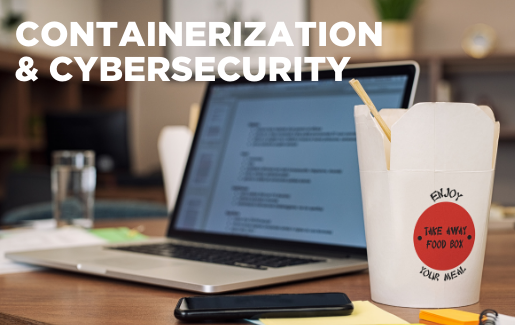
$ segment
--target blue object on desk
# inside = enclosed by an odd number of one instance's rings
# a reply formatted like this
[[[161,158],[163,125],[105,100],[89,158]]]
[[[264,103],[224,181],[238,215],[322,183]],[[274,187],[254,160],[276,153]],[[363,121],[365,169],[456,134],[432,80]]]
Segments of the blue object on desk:
[[[95,200],[94,215],[95,220],[120,219],[144,218],[153,217],[166,217],[168,214],[165,204],[135,201],[123,201]],[[3,215],[2,222],[5,225],[17,224],[27,220],[35,220],[50,219],[53,217],[52,210],[52,202],[34,204],[14,209]]]

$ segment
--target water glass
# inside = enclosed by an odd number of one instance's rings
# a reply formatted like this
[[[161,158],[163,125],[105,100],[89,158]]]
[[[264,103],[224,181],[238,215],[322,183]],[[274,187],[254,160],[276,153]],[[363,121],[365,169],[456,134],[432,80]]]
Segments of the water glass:
[[[92,229],[94,217],[94,194],[96,183],[95,152],[91,151],[57,151],[53,153],[53,164],[51,173],[53,202],[53,215],[58,227],[73,225]]]

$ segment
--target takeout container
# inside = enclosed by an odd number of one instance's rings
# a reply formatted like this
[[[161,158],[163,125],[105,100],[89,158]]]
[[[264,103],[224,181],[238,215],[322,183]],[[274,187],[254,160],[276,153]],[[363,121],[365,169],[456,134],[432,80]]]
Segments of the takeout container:
[[[390,144],[366,105],[355,106],[355,118],[369,266],[372,299],[377,302],[395,306],[425,308],[444,308],[464,306],[478,302],[485,249],[488,217],[491,199],[499,133],[499,125],[489,107],[460,103],[420,103],[407,110],[399,109],[384,109],[379,112],[392,131],[392,140]]]

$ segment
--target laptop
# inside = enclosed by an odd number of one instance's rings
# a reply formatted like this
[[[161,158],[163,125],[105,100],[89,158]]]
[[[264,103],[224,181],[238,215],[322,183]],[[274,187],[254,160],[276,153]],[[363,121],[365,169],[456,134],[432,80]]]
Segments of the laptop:
[[[413,61],[386,64],[349,65],[343,72],[341,81],[335,81],[334,71],[319,71],[319,81],[311,81],[311,72],[303,72],[301,82],[270,81],[250,82],[243,79],[231,83],[219,80],[208,83],[198,124],[174,210],[171,214],[166,237],[124,244],[30,251],[6,254],[12,260],[60,269],[205,293],[218,293],[362,270],[367,268],[365,236],[353,111],[356,104],[363,104],[347,81],[358,78],[378,108],[408,108],[412,104],[419,73],[418,65]]]

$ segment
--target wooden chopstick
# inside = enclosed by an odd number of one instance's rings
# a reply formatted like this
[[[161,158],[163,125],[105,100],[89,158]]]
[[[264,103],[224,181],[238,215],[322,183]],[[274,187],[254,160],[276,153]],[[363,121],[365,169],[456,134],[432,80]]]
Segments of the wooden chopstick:
[[[375,106],[358,80],[352,78],[349,82],[358,95],[362,100],[368,107],[373,115],[376,119],[379,125],[380,125],[389,141],[391,142],[391,130],[387,125],[378,112]]]

